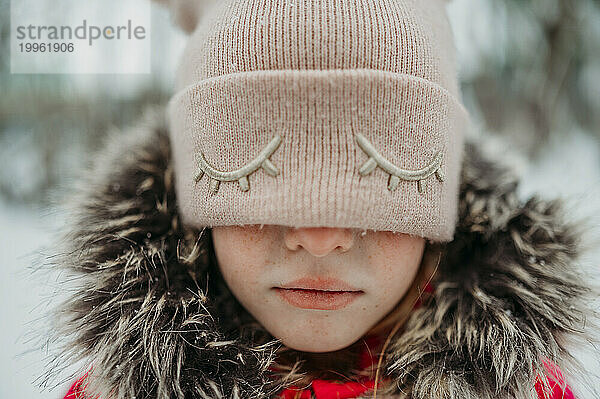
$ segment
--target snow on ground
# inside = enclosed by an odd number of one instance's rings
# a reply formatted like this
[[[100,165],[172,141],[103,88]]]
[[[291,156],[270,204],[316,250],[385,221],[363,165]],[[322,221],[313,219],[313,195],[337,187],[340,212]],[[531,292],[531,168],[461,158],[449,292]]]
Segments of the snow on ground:
[[[42,247],[51,243],[57,222],[51,215],[40,210],[22,207],[9,207],[0,202],[0,319],[2,324],[0,338],[0,399],[59,398],[59,391],[40,393],[33,383],[34,379],[43,373],[43,352],[32,350],[36,344],[34,330],[38,331],[42,318],[47,313],[46,298],[53,293],[53,282],[39,274],[32,273],[32,267],[41,254]]]

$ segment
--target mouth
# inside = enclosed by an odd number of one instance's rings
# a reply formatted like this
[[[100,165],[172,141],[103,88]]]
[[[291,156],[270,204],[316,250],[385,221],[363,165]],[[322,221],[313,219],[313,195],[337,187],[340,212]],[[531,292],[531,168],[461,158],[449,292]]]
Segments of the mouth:
[[[281,299],[296,307],[306,309],[329,310],[335,310],[343,308],[347,306],[359,297],[364,294],[364,291],[356,288],[340,280],[334,279],[325,279],[303,278],[279,287],[273,287]]]
[[[297,289],[334,292],[357,292],[361,290],[341,280],[334,278],[324,278],[304,277],[278,287],[278,288],[289,289]]]

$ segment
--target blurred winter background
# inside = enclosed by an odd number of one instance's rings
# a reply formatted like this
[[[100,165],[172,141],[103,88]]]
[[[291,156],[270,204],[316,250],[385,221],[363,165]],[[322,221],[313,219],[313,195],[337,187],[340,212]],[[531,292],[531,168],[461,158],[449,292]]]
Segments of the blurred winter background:
[[[177,59],[185,41],[183,34],[173,27],[166,11],[153,4],[151,28],[152,53],[152,73],[135,75],[10,75],[9,35],[10,21],[9,0],[0,1],[0,398],[60,398],[68,381],[51,391],[38,392],[35,379],[42,373],[44,352],[36,349],[29,335],[47,311],[46,298],[56,294],[52,277],[32,274],[30,269],[42,258],[52,255],[51,244],[64,220],[59,201],[73,183],[74,177],[92,151],[98,149],[107,130],[127,126],[136,120],[146,105],[164,103],[170,96]],[[564,197],[573,215],[588,219],[596,235],[600,229],[600,20],[600,5],[597,0],[452,0],[448,8],[457,43],[464,100],[473,117],[476,133],[492,137],[492,152],[501,153],[524,178],[520,191],[523,198],[535,193],[547,198]],[[577,350],[590,373],[598,374],[600,366],[597,350],[590,347]],[[595,398],[585,385],[600,386],[598,377],[571,377],[582,398]],[[597,275],[600,270],[600,248],[592,248],[583,260],[584,266]]]

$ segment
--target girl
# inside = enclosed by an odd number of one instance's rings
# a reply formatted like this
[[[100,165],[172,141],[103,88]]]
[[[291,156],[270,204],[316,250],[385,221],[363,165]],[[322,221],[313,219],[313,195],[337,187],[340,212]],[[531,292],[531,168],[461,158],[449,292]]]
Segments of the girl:
[[[516,195],[518,180],[501,164],[486,157],[475,139],[462,140],[469,120],[460,100],[451,32],[442,0],[297,0],[289,3],[270,0],[224,0],[212,2],[172,0],[169,4],[180,26],[191,35],[178,72],[178,86],[166,113],[154,108],[136,130],[110,138],[106,149],[98,154],[77,198],[73,222],[59,263],[75,278],[77,289],[57,313],[57,331],[66,344],[57,361],[85,361],[88,367],[65,398],[139,399],[144,398],[573,398],[559,368],[569,356],[562,341],[570,334],[580,334],[589,311],[584,304],[588,290],[576,265],[581,234],[574,223],[564,222],[561,203],[533,197],[523,203]]]

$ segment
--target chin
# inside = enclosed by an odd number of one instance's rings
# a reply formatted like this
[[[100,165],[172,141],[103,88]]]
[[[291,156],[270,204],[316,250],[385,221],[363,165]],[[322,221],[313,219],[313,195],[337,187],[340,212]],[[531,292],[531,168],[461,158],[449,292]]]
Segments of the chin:
[[[323,333],[307,334],[290,336],[278,337],[284,345],[292,349],[299,351],[318,353],[327,352],[331,352],[343,349],[353,344],[356,340],[360,338],[360,334],[356,336],[353,334],[348,334],[341,337],[337,332],[333,335],[324,335]]]

